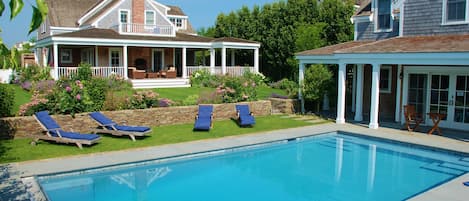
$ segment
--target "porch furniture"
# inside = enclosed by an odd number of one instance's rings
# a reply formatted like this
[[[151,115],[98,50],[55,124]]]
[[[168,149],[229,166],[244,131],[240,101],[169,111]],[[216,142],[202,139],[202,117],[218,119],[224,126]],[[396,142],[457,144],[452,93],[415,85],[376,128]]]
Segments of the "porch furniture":
[[[176,78],[177,74],[175,67],[171,67],[167,70],[164,70],[160,72],[160,75],[165,78]]]
[[[82,134],[74,132],[67,132],[62,130],[55,120],[51,117],[47,111],[42,111],[34,114],[35,119],[36,119],[44,130],[46,135],[44,136],[38,136],[33,140],[32,144],[36,144],[39,139],[50,141],[54,141],[58,143],[66,143],[64,144],[72,143],[76,144],[81,150],[83,144],[87,145],[91,145],[95,143],[100,140],[100,136],[95,134]]]
[[[412,131],[416,130],[423,121],[423,119],[422,115],[416,112],[415,107],[414,105],[405,105],[404,108],[405,122],[406,120],[405,127],[408,131]]]
[[[209,131],[213,126],[212,122],[213,118],[213,106],[211,105],[199,105],[199,109],[198,113],[195,118],[194,130],[198,130]]]
[[[138,70],[134,67],[128,67],[128,74],[129,78],[134,79],[144,79],[146,77],[146,73],[145,70]]]
[[[158,72],[148,72],[150,73],[146,73],[146,78],[159,78],[160,77],[160,73]]]
[[[438,134],[441,135],[442,135],[442,133],[438,125],[439,125],[440,121],[446,117],[446,114],[438,113],[427,113],[432,121],[433,122],[433,126],[428,132],[429,136],[430,135],[435,131],[438,131]]]
[[[250,112],[249,105],[244,104],[242,105],[235,105],[237,113],[238,123],[241,126],[253,126],[255,123],[255,119],[252,112]]]
[[[89,115],[100,125],[96,128],[92,130],[96,133],[105,133],[117,136],[128,136],[130,137],[132,141],[136,141],[135,137],[138,136],[145,136],[149,133],[151,132],[151,128],[147,127],[137,126],[131,126],[119,125],[101,113],[99,112],[94,112],[89,114]]]

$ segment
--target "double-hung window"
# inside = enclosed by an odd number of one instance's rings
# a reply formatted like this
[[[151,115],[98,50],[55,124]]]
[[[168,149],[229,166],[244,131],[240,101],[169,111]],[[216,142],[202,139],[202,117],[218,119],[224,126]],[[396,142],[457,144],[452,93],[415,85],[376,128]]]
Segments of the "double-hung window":
[[[376,23],[377,23],[376,27],[377,31],[387,31],[391,29],[391,4],[391,0],[376,0],[377,4],[377,19]]]
[[[124,24],[129,23],[129,11],[127,10],[121,10],[120,13],[119,18],[120,16],[120,23]]]
[[[382,93],[391,93],[392,77],[392,67],[388,65],[382,65],[380,71],[380,83],[379,85],[381,94]]]
[[[153,11],[145,11],[145,25],[155,25],[155,12]]]
[[[446,15],[443,15],[447,18],[445,19],[447,23],[456,22],[462,22],[466,21],[467,4],[467,0],[446,0],[446,7],[445,12],[446,10]]]

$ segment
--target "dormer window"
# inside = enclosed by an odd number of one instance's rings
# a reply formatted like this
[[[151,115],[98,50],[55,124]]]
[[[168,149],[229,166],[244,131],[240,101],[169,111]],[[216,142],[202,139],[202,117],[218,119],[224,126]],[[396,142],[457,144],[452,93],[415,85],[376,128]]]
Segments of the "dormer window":
[[[183,19],[179,18],[170,18],[171,23],[177,27],[179,28],[183,28]]]
[[[120,16],[119,14],[120,19],[120,23],[124,24],[129,23],[129,11],[127,10],[120,10]]]
[[[145,25],[155,25],[155,11],[145,11]]]
[[[376,29],[378,31],[390,31],[391,29],[392,20],[391,15],[391,0],[376,0],[377,4],[378,4],[376,8],[377,8]]]
[[[466,0],[447,0],[446,9],[446,18],[447,22],[456,22],[465,21],[466,19]]]

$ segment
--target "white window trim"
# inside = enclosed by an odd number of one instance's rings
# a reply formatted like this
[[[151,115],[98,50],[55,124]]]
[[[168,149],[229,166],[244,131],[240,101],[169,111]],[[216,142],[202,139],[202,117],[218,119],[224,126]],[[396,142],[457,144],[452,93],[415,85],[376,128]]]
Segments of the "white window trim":
[[[147,25],[156,25],[156,12],[153,10],[145,10],[144,15],[144,24]],[[151,24],[147,24],[147,12],[152,12],[153,14],[153,22],[155,23]]]
[[[378,29],[378,13],[379,15],[378,6],[378,1],[380,0],[373,0],[372,3],[372,9],[374,9],[373,13],[374,13],[374,33],[379,33],[392,32],[393,30],[393,20],[394,20],[392,4],[392,0],[390,0],[390,28],[388,29]]]
[[[46,28],[48,19],[46,17],[46,21],[45,19],[41,26],[41,34],[47,33],[46,32]]]
[[[119,23],[123,23],[121,21],[121,15],[122,11],[128,12],[127,13],[127,24],[131,24],[131,11],[127,9],[119,9],[118,15],[118,19]]]
[[[68,63],[73,63],[73,53],[72,49],[70,49],[64,48],[66,49],[61,49],[60,52],[60,63],[65,63],[70,64]],[[67,52],[68,50],[70,59],[68,60],[64,60],[63,55],[63,54],[66,50]]]
[[[123,55],[122,51],[123,52],[121,48],[109,48],[108,57],[109,57],[108,60],[108,66],[112,67],[112,56],[111,52],[114,51],[118,51],[119,53],[119,66],[123,66]]]
[[[379,90],[380,92],[381,93],[385,93],[387,94],[392,93],[392,66],[388,65],[381,65],[380,71],[381,70],[387,70],[389,71],[388,76],[388,89],[382,89],[381,86]]]
[[[456,25],[469,24],[469,0],[466,0],[466,7],[465,20],[461,21],[457,21],[449,22],[447,20],[447,1],[449,0],[443,0],[442,10],[442,21],[441,25]]]

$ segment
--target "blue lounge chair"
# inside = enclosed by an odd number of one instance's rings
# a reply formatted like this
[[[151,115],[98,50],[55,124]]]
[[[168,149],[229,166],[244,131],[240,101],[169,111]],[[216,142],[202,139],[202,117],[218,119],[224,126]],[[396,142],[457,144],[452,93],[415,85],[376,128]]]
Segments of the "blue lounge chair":
[[[208,131],[213,126],[212,122],[213,118],[213,106],[211,105],[199,105],[199,109],[198,113],[195,118],[194,130],[203,130]]]
[[[136,141],[135,137],[138,136],[145,136],[152,131],[151,128],[147,127],[137,126],[130,126],[120,125],[116,123],[101,113],[99,112],[93,112],[89,114],[99,125],[97,129],[92,130],[96,133],[104,133],[111,134],[117,136],[128,136],[130,137],[132,141]]]
[[[238,120],[238,124],[241,126],[253,126],[255,123],[255,119],[252,112],[250,112],[249,105],[235,105],[236,108]]]
[[[82,134],[74,132],[69,132],[63,131],[53,118],[51,117],[47,111],[43,111],[37,112],[34,116],[36,120],[40,123],[41,127],[45,130],[46,134],[45,136],[38,136],[33,140],[32,144],[36,144],[39,139],[51,141],[54,141],[58,143],[73,143],[77,145],[81,150],[83,144],[87,145],[91,145],[95,143],[100,140],[100,136],[95,134]]]

